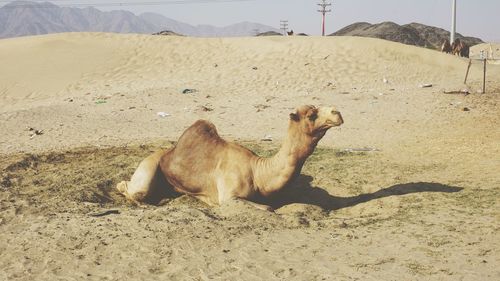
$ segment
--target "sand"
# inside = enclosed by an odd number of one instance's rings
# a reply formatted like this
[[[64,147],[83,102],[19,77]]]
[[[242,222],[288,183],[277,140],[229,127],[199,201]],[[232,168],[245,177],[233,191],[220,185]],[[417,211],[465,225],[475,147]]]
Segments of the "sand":
[[[473,63],[467,85],[462,84],[468,60],[430,50],[376,39],[349,37],[325,37],[198,38],[98,33],[67,33],[0,40],[0,253],[0,280],[123,280],[212,280],[499,280],[499,251],[500,135],[499,125],[500,66],[488,64],[487,93],[481,95],[482,64]],[[191,123],[201,118],[213,121],[224,138],[236,141],[265,156],[277,150],[286,130],[288,114],[300,104],[335,105],[342,113],[346,124],[328,132],[296,181],[274,202],[275,214],[237,205],[210,208],[189,197],[167,198],[158,206],[134,207],[115,191],[114,184],[130,177],[139,161],[159,147],[169,147]],[[472,94],[444,94],[465,90]],[[261,141],[268,135],[273,141]]]
[[[470,57],[474,59],[488,58],[490,64],[500,64],[500,43],[483,43],[474,46],[470,48]]]

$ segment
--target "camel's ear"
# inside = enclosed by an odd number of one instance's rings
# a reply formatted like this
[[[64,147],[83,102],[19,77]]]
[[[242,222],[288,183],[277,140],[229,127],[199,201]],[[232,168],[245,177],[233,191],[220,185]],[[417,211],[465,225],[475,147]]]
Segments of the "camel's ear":
[[[290,119],[293,121],[297,121],[297,123],[300,119],[300,116],[299,118],[298,112],[296,113],[290,113]]]

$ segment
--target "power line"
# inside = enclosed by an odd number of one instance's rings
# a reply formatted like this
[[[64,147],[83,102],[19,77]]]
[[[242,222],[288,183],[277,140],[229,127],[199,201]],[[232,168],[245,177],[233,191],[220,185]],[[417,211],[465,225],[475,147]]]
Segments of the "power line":
[[[21,5],[26,4],[30,5],[29,4],[39,3],[37,4],[43,3],[47,3],[66,2],[81,2],[86,0],[34,0],[24,1],[6,0],[0,0],[0,3],[6,3],[19,4]],[[91,2],[94,2],[94,0],[91,0]],[[191,0],[187,0],[185,1],[189,1]],[[106,1],[102,1],[100,2],[104,2]],[[126,3],[127,0],[125,0]],[[168,1],[169,0],[165,1],[168,2]]]
[[[245,2],[256,1],[254,0],[193,0],[189,1],[161,1],[139,2],[126,2],[94,3],[73,3],[61,4],[57,3],[56,7],[91,7],[89,6],[98,7],[111,7],[134,6],[150,6],[169,5],[192,4],[200,4],[204,3],[213,4],[219,3],[238,2]],[[23,7],[46,8],[56,8],[50,5],[42,5],[48,2],[36,2],[34,3],[13,3],[9,5],[1,7],[3,9],[11,9]],[[68,2],[72,0],[64,0],[54,1],[52,2]],[[0,3],[7,3],[11,1],[6,1],[0,0]]]
[[[326,9],[327,7],[333,5],[330,3],[326,3],[326,0],[322,0],[322,3],[318,3],[317,5],[321,7],[321,10],[318,10],[318,12],[322,13],[322,36],[325,36],[325,17],[326,13],[331,12],[331,9]]]
[[[288,27],[288,20],[280,20],[280,29],[283,30],[283,35],[285,36],[287,35]]]

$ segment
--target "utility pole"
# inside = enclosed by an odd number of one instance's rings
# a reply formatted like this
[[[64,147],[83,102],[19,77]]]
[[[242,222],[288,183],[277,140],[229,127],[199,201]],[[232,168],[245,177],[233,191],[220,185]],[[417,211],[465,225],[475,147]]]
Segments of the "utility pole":
[[[320,12],[322,15],[322,36],[325,36],[325,19],[326,13],[331,12],[331,9],[325,9],[330,6],[331,6],[331,3],[326,3],[326,0],[322,0],[322,3],[318,3],[317,5],[321,7],[321,9],[317,11]]]
[[[456,25],[456,0],[453,0],[452,11],[452,25],[450,35],[450,43],[452,43],[455,41]]]
[[[287,36],[288,26],[288,20],[280,20],[280,29],[283,30],[283,35],[286,36]]]

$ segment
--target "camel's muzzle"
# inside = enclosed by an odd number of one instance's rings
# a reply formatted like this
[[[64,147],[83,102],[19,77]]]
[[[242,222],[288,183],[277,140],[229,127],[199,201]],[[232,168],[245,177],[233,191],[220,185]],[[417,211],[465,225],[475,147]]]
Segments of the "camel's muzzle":
[[[341,126],[344,122],[343,118],[340,112],[335,109],[337,108],[333,107],[320,107],[318,113],[318,118],[317,122],[319,131],[320,130],[327,130],[333,127]]]
[[[340,112],[333,110],[331,112],[332,117],[327,120],[326,123],[332,127],[334,127],[342,125],[344,122],[344,121]]]

